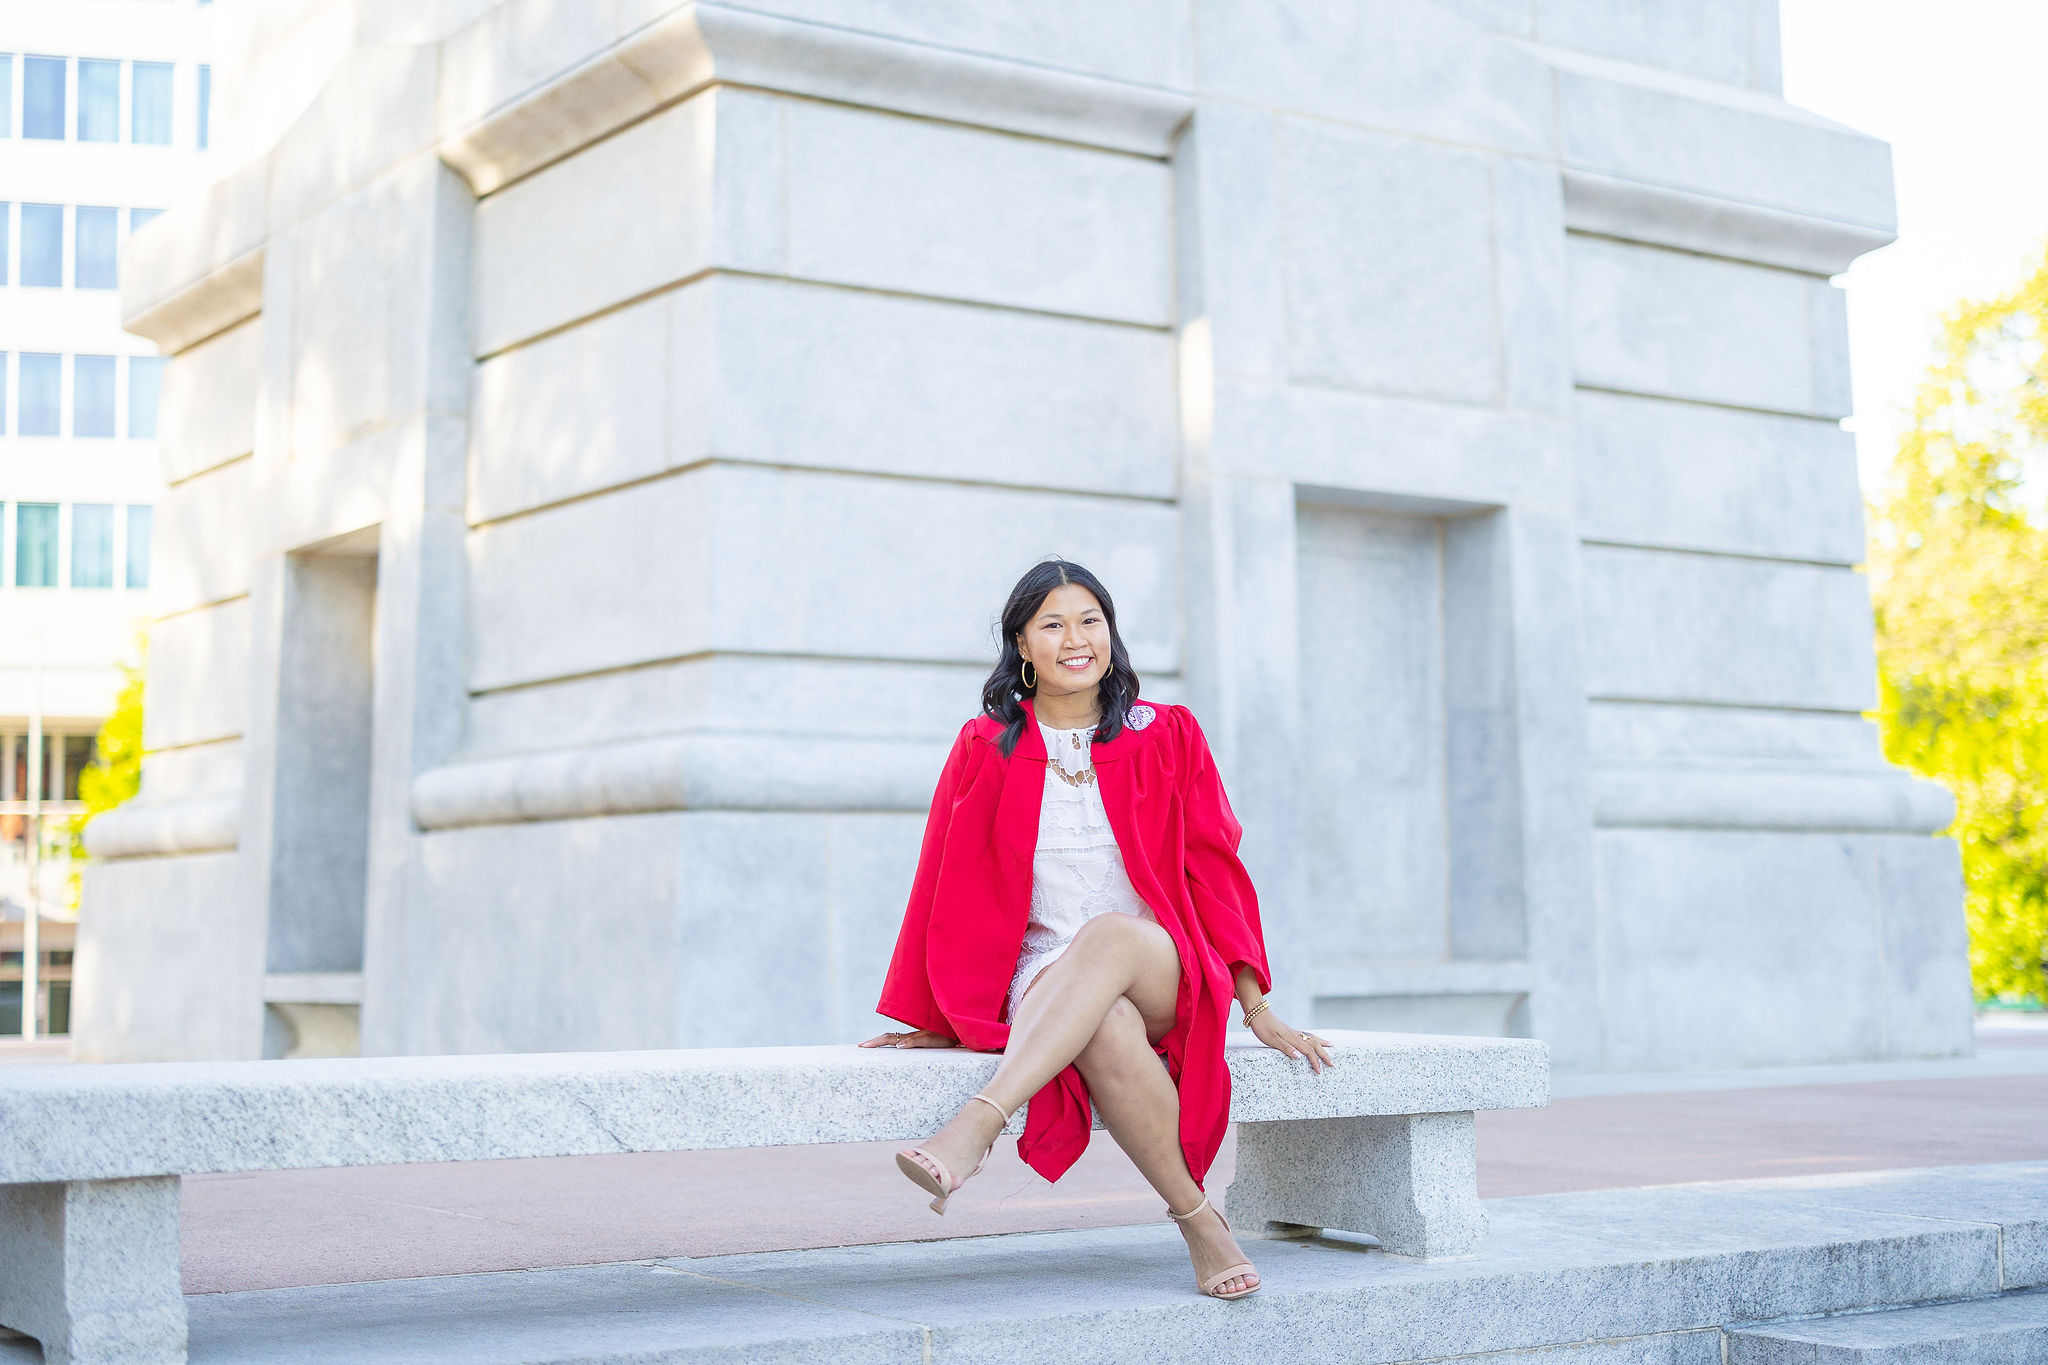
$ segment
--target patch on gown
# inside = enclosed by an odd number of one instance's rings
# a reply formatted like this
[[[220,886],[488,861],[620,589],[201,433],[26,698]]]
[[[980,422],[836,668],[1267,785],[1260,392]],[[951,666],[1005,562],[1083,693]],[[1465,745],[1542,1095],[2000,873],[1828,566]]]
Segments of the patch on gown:
[[[1125,723],[1127,727],[1136,730],[1145,729],[1156,717],[1156,711],[1151,706],[1140,704],[1127,711]]]

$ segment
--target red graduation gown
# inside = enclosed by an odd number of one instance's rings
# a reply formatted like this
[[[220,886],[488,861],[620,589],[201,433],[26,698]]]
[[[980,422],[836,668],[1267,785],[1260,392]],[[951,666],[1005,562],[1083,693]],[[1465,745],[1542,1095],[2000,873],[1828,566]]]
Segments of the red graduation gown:
[[[1237,963],[1250,964],[1263,991],[1271,986],[1255,890],[1236,852],[1241,836],[1201,729],[1186,707],[1141,702],[1130,715],[1153,718],[1091,748],[1108,819],[1134,888],[1172,938],[1182,965],[1173,1026],[1157,1045],[1179,1090],[1181,1144],[1191,1172],[1200,1184],[1220,1147],[1228,1123],[1230,1086],[1223,1046]],[[1003,726],[985,714],[963,725],[938,782],[905,915],[877,1009],[884,1015],[986,1052],[1004,1048],[1010,1031],[1001,1016],[1027,924],[1047,754],[1029,699],[1030,718],[1010,759],[996,747]],[[1071,1064],[1032,1098],[1018,1150],[1048,1180],[1057,1180],[1087,1147],[1091,1120],[1087,1086]]]

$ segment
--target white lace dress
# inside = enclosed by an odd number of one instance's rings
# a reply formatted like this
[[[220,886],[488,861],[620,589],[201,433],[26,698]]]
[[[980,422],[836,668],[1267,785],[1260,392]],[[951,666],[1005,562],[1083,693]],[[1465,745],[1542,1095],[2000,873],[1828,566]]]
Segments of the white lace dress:
[[[1043,793],[1028,924],[1008,996],[1009,1016],[1014,1019],[1017,1003],[1036,976],[1068,947],[1081,925],[1098,914],[1116,912],[1154,918],[1130,881],[1096,782],[1072,785],[1050,769],[1053,764],[1072,774],[1091,768],[1092,729],[1062,730],[1039,724],[1050,760]]]

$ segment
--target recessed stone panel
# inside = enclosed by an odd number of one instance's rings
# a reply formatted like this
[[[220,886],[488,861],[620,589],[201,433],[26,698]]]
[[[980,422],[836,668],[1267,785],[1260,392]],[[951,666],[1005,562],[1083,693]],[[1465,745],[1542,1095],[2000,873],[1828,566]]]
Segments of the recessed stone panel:
[[[1289,374],[1297,381],[1483,403],[1494,401],[1499,389],[1492,195],[1488,157],[1420,141],[1288,120],[1281,125],[1279,149]]]

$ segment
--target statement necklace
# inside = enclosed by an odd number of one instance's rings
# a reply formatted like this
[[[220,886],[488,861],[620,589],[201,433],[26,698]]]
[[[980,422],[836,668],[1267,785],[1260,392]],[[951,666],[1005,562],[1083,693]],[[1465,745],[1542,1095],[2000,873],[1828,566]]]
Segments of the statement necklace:
[[[1092,765],[1077,772],[1070,773],[1053,757],[1049,755],[1047,760],[1050,770],[1070,786],[1080,787],[1095,783],[1096,773]],[[1072,731],[1069,735],[1072,747],[1078,751],[1083,747],[1079,731]]]

